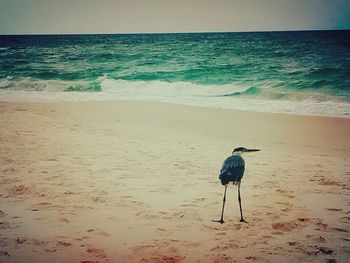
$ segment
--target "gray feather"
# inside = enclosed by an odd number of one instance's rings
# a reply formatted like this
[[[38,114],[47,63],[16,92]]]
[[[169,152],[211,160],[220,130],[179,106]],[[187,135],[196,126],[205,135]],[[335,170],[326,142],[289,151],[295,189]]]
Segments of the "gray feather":
[[[220,179],[222,184],[225,185],[229,183],[230,182],[237,183],[235,182],[240,182],[243,176],[245,168],[245,162],[243,158],[241,156],[237,155],[233,155],[229,157],[224,161],[224,162],[221,169],[219,179]]]

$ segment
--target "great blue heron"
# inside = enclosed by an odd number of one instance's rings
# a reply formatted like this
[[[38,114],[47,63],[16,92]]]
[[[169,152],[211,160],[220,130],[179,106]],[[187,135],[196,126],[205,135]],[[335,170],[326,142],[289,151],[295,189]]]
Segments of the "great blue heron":
[[[220,175],[219,178],[222,184],[225,187],[223,201],[222,211],[220,220],[213,220],[214,222],[218,222],[222,224],[224,223],[223,217],[225,204],[226,200],[226,192],[228,184],[231,182],[238,185],[238,200],[240,208],[240,213],[241,217],[240,222],[248,223],[244,220],[242,211],[240,191],[241,180],[244,174],[245,168],[245,161],[240,155],[247,152],[252,152],[261,151],[258,149],[249,149],[242,147],[238,147],[233,150],[232,155],[225,160],[220,171]]]

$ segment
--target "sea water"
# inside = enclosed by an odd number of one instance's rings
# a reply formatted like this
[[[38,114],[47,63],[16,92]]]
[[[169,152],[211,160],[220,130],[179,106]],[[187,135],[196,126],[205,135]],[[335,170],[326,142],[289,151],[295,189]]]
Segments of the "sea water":
[[[341,31],[265,32],[238,33],[195,33],[149,34],[85,35],[48,35],[0,36],[0,100],[31,101],[41,101],[62,100],[66,101],[99,100],[139,100],[156,101],[219,108],[312,115],[349,117],[350,111],[350,31]]]

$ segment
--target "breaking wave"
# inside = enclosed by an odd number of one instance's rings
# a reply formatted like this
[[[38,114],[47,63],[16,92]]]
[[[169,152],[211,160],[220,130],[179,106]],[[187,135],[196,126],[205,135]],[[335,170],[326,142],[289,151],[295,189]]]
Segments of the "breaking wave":
[[[350,113],[350,104],[340,96],[332,95],[318,92],[280,89],[275,87],[247,87],[240,83],[235,84],[215,85],[204,85],[187,82],[168,82],[155,80],[151,81],[134,81],[110,78],[105,75],[90,81],[85,81],[41,80],[30,78],[15,78],[9,77],[0,80],[0,100],[51,101],[122,100],[134,100],[155,101],[208,107],[257,111],[276,112],[284,112],[296,114],[334,116],[348,117]]]

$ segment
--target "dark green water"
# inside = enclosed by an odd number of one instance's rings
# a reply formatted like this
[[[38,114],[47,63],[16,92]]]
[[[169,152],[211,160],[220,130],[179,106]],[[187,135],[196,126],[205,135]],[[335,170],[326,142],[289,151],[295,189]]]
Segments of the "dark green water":
[[[0,90],[2,95],[17,91],[36,91],[25,96],[42,92],[60,93],[66,92],[75,96],[77,92],[91,93],[91,99],[97,98],[102,99],[104,93],[108,98],[121,99],[138,99],[167,101],[171,102],[228,108],[240,108],[244,100],[248,104],[256,103],[256,111],[265,103],[277,102],[274,111],[278,111],[278,104],[285,103],[323,104],[328,103],[333,112],[339,106],[340,111],[335,115],[345,115],[349,113],[350,93],[350,31],[314,31],[308,32],[227,33],[164,34],[105,35],[0,36]]]

